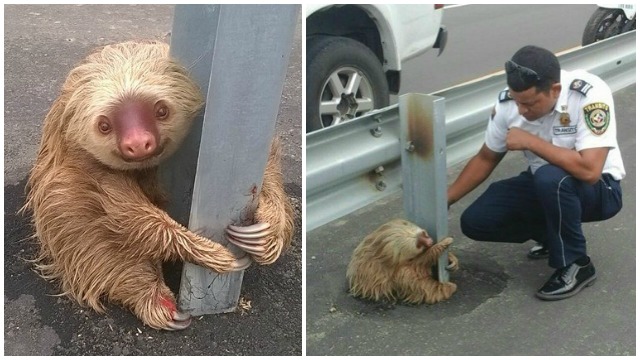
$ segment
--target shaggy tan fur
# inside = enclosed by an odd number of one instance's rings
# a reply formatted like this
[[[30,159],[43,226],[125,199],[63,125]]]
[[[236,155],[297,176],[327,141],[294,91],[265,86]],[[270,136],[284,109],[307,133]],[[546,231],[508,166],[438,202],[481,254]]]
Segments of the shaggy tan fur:
[[[364,238],[353,253],[347,272],[351,295],[378,301],[382,300],[393,301],[400,300],[410,303],[425,303],[432,304],[449,298],[456,290],[456,285],[450,282],[441,283],[433,278],[431,269],[445,249],[453,242],[452,238],[447,238],[425,249],[417,247],[419,234],[426,234],[424,230],[405,220],[397,219],[386,223]],[[458,269],[458,259],[449,251],[449,268],[453,270]]]
[[[197,85],[190,79],[186,70],[168,57],[168,45],[154,42],[127,42],[103,47],[87,57],[80,65],[71,71],[45,120],[39,154],[29,177],[27,200],[23,210],[30,210],[40,248],[36,263],[42,277],[59,282],[63,292],[81,304],[103,313],[105,300],[121,304],[130,309],[146,324],[157,329],[176,329],[174,321],[185,320],[176,315],[174,295],[164,283],[161,270],[161,262],[179,260],[195,263],[218,272],[224,272],[242,268],[242,262],[223,246],[190,231],[173,220],[161,208],[165,199],[156,177],[156,166],[176,149],[187,133],[191,122],[204,103]],[[162,153],[141,161],[125,161],[117,150],[115,135],[106,136],[98,131],[98,118],[132,99],[154,103],[160,99],[168,105],[170,120],[157,122]],[[277,147],[275,145],[261,191],[256,219],[271,223],[273,248],[264,262],[272,262],[289,243],[293,232],[292,211],[283,190]]]
[[[257,255],[251,254],[254,261],[262,265],[270,264],[276,261],[280,256],[282,252],[290,246],[295,227],[294,220],[294,210],[284,190],[284,187],[280,161],[281,157],[281,147],[278,140],[275,138],[272,144],[268,163],[265,170],[261,192],[255,216],[258,222],[267,223],[271,224],[271,233],[265,240],[265,249],[264,254]]]

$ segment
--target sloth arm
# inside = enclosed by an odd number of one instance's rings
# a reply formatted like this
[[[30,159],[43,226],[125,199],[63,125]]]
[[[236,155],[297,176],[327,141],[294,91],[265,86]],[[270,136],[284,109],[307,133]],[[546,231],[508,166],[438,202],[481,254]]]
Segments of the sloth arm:
[[[426,262],[428,264],[433,264],[433,265],[437,264],[439,258],[449,246],[453,242],[452,238],[448,237],[440,241],[434,245],[429,249],[425,255],[427,259]]]
[[[154,205],[147,197],[137,183],[130,178],[116,174],[101,179],[100,184],[105,196],[101,196],[102,206],[106,214],[105,219],[106,225],[123,237],[122,250],[133,256],[163,261],[176,260],[178,259],[198,264],[218,272],[225,272],[246,269],[250,264],[250,258],[244,257],[238,259],[224,246],[192,232],[174,220],[164,211]]]
[[[263,266],[275,262],[291,243],[295,227],[294,220],[294,210],[284,189],[281,165],[281,146],[277,137],[273,139],[268,160],[264,175],[257,208],[254,216],[257,224],[249,226],[229,226],[226,232],[229,241],[248,253],[252,255],[254,261]]]

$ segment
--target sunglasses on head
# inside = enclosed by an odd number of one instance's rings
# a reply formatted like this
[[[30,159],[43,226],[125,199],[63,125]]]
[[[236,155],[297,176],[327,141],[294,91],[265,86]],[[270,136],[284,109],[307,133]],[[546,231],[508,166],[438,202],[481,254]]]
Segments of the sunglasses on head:
[[[505,68],[507,75],[516,71],[522,80],[526,83],[530,83],[535,82],[540,80],[538,73],[531,69],[520,65],[510,60],[505,63]]]

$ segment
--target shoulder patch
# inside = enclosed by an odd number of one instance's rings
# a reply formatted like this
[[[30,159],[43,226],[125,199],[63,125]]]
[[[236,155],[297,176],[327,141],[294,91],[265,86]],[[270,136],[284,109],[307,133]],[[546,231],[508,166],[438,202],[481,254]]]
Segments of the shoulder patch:
[[[589,128],[594,135],[601,135],[605,133],[609,125],[610,121],[610,114],[609,107],[607,104],[600,102],[596,102],[587,105],[583,107],[584,116],[587,127]]]
[[[570,89],[579,92],[584,95],[586,96],[589,91],[593,86],[585,81],[580,79],[576,79],[570,84]]]
[[[509,92],[509,90],[504,90],[499,93],[499,102],[504,102],[509,100],[513,100]]]

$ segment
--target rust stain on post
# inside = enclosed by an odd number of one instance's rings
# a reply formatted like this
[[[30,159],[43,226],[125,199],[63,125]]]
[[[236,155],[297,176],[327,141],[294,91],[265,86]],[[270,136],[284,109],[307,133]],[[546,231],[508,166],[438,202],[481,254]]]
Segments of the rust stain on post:
[[[429,158],[433,156],[433,150],[434,146],[433,141],[433,119],[430,113],[417,98],[411,97],[408,102],[408,139],[414,146],[415,153],[422,158]]]

